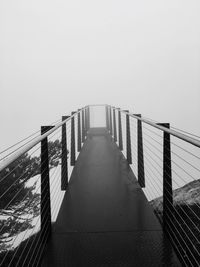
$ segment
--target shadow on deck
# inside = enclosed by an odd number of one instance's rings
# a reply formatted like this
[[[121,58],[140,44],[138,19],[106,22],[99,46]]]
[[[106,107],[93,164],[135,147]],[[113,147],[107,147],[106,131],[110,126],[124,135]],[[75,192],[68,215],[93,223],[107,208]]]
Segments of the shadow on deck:
[[[129,267],[138,266],[159,266],[180,266],[176,256],[169,242],[164,235],[162,229],[153,212],[144,194],[126,160],[114,142],[112,142],[104,129],[95,129],[91,130],[79,156],[74,169],[56,222],[53,226],[52,235],[47,245],[42,264],[43,267],[52,266],[59,267],[110,266],[114,267],[123,266]]]

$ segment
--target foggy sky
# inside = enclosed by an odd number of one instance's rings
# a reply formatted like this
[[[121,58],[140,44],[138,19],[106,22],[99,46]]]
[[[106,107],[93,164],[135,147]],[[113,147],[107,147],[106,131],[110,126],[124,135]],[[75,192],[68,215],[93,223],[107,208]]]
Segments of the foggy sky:
[[[61,116],[88,104],[105,103],[124,108],[162,122],[170,122],[175,126],[199,134],[200,130],[199,122],[200,76],[200,2],[196,0],[170,0],[166,1],[158,0],[128,0],[104,0],[100,1],[90,0],[79,1],[73,0],[64,1],[60,0],[0,0],[0,7],[0,104],[1,135],[0,150],[39,129],[41,124],[45,125],[60,118]]]

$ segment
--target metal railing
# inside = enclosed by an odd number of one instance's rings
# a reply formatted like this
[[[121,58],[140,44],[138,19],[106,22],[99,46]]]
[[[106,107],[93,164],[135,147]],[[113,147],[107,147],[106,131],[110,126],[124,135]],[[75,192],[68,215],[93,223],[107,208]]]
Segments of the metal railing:
[[[126,110],[122,110],[118,108],[106,106],[106,114],[107,128],[113,140],[124,154],[137,179],[159,220],[163,226],[164,231],[168,236],[178,255],[183,266],[199,266],[200,258],[200,169],[200,137],[190,134],[172,127],[167,123],[159,123],[143,117],[139,114],[133,114]]]
[[[76,112],[72,112],[71,116],[63,116],[62,120],[47,126],[42,126],[41,131],[33,134],[9,148],[1,152],[0,167],[0,262],[0,266],[39,266],[46,243],[50,236],[52,225],[55,221],[59,211],[60,206],[69,182],[72,171],[79,153],[86,138],[89,125],[89,107],[84,107]]]
[[[56,218],[74,166],[78,155],[86,139],[90,127],[105,127],[112,138],[112,142],[116,143],[126,158],[155,213],[163,226],[164,231],[168,236],[178,254],[183,266],[197,266],[200,261],[200,200],[198,193],[200,189],[199,175],[200,151],[200,138],[171,127],[169,123],[159,123],[143,117],[139,114],[135,114],[107,105],[91,105],[80,109],[76,112],[72,112],[71,116],[63,116],[61,121],[55,122],[48,126],[42,126],[40,131],[31,135],[15,145],[1,152],[0,167],[0,230],[0,266],[39,266],[46,243],[51,233],[52,225]],[[95,111],[100,108],[102,123],[98,125]],[[186,199],[189,195],[191,199]]]

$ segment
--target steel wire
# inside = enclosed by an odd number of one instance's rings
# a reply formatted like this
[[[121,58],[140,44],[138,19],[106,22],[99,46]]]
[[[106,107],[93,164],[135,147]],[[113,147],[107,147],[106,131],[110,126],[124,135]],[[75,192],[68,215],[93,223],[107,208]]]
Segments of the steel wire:
[[[186,183],[188,182],[185,182],[173,169],[172,172],[173,172],[181,179]],[[176,181],[174,178],[173,181],[179,188],[180,186]],[[199,208],[200,208],[198,204],[197,203],[193,203]],[[157,171],[158,173],[157,167],[156,169],[154,165],[153,164],[154,167]],[[160,175],[162,176],[161,172]],[[155,163],[157,162],[155,161],[154,161]],[[147,151],[146,153],[148,154]],[[160,168],[162,169],[161,166]],[[193,212],[192,209],[191,211]],[[196,213],[195,215],[197,216]],[[198,216],[197,218],[199,219]],[[147,158],[146,159],[147,161]],[[152,164],[152,163],[151,162],[151,164]]]
[[[184,213],[196,229],[199,233],[200,235],[200,230],[194,223],[188,215],[184,210],[180,204],[176,204],[175,206],[172,205],[173,206],[173,210],[175,210],[177,214],[182,221],[193,236],[195,240],[199,243],[199,239],[195,236],[190,227],[186,224],[184,220],[181,216],[180,214],[176,209],[176,207],[180,207],[180,208]],[[187,204],[186,202],[186,207],[187,205],[189,209],[190,208]],[[168,202],[169,202],[168,198],[166,198]],[[199,219],[198,216],[197,218]],[[169,204],[171,205],[171,203]]]
[[[32,189],[30,188],[27,193],[24,197],[22,201],[26,200],[25,199]],[[33,195],[33,198],[29,200],[29,204],[31,202],[34,197]],[[38,177],[36,183],[37,183],[40,178],[41,177]],[[19,192],[18,190],[17,195]],[[14,199],[16,196],[15,194]],[[3,229],[2,227],[1,232]],[[55,171],[54,172],[55,174]],[[38,189],[37,188],[37,190],[38,190]],[[21,191],[21,190],[20,189],[20,191]],[[5,209],[5,208],[4,207],[4,209]],[[11,216],[12,216],[12,215],[11,214]]]
[[[0,181],[0,183],[5,180],[8,176],[14,172],[14,170],[16,170],[21,164],[20,162],[13,170],[3,177]],[[41,148],[40,146],[32,152],[29,156],[31,156],[37,151]],[[58,133],[56,132],[48,141],[49,143],[50,139],[51,139]],[[1,199],[1,195],[0,197]]]
[[[26,247],[28,242],[29,242],[29,241],[28,237],[26,240],[26,244],[25,248],[24,248],[22,253],[21,254],[21,255],[18,260],[17,264],[18,266],[19,261],[20,263],[21,258],[23,255],[23,253]],[[41,219],[40,216],[39,216],[37,220],[37,222],[35,226],[36,227],[40,219]],[[34,241],[38,233],[39,233],[41,232],[38,232],[42,230],[39,230],[36,234],[34,238]],[[44,210],[46,208],[47,202],[46,202],[43,208]],[[16,251],[15,254],[16,255],[17,254],[17,250],[18,250],[20,246],[18,246]],[[45,216],[47,212],[47,208],[44,213]],[[10,265],[11,264],[14,258],[13,256],[11,263],[10,261]],[[34,230],[33,228],[32,233]],[[28,256],[29,251],[27,254]],[[34,254],[33,252],[32,256]],[[46,220],[45,223],[46,225]],[[30,236],[32,236],[31,234]],[[29,250],[30,252],[30,249]]]
[[[20,180],[26,173],[26,172],[30,171],[28,170],[24,172],[21,176],[17,178],[18,179],[14,181],[12,185],[0,196],[0,200],[11,188],[12,187],[13,187],[14,184],[16,184],[16,182]],[[34,176],[30,176],[27,180],[27,181],[33,177]],[[46,153],[46,150],[44,151],[43,152],[41,155],[45,155],[43,154]],[[2,180],[4,180],[3,178],[0,182],[2,182]],[[31,175],[34,173],[32,172],[33,173],[29,175]],[[37,151],[39,149],[38,147]],[[36,151],[32,152],[35,153],[35,152]],[[18,167],[20,165],[19,163]],[[41,175],[43,173],[42,171]],[[10,176],[10,173],[9,174]]]
[[[176,206],[180,207],[181,209],[193,225],[199,232],[200,235],[200,230],[198,228],[191,219],[188,215],[184,210],[180,204],[176,204]],[[187,203],[187,201],[186,203],[183,199],[183,202],[193,213],[197,218],[199,221],[200,219]],[[149,165],[149,170],[150,168],[153,174],[153,172],[152,170]],[[167,184],[171,186],[168,181],[165,182],[169,183]],[[166,187],[167,192],[170,194],[170,193],[167,189]],[[162,186],[162,182],[160,181],[161,186]],[[158,181],[154,179],[154,183],[156,181]],[[196,238],[195,235],[194,238]]]
[[[194,244],[193,243],[192,241],[185,232],[181,225],[180,224],[176,219],[174,216],[174,213],[167,207],[169,212],[170,212],[171,215],[169,216],[173,216],[173,218],[177,221],[179,226],[182,230],[182,231],[185,235],[189,241],[191,245],[196,251],[198,255],[200,255],[196,247],[192,245]],[[183,241],[184,241],[185,245],[190,253],[192,256],[193,254],[187,244],[184,239],[180,233],[177,229],[175,225],[173,223],[168,215],[168,213],[166,213],[166,215],[170,220],[172,224],[176,229],[176,230],[180,236]],[[173,209],[173,210],[177,211],[174,209]]]
[[[196,217],[199,221],[200,219],[196,213],[191,209],[190,204],[189,206],[185,200],[182,200],[183,204],[184,202],[185,204],[191,211]],[[200,205],[199,207],[198,203],[194,203],[194,205],[196,205],[200,210]],[[166,181],[168,184],[170,183],[166,180]],[[181,208],[181,205],[180,204],[176,204],[179,205]],[[189,216],[188,218],[190,219]],[[184,211],[184,210],[183,209],[183,211]]]
[[[32,134],[20,141],[19,141],[13,145],[7,148],[0,152],[0,155],[14,147],[19,144],[25,141],[36,134],[40,132],[40,130],[38,130],[38,131]],[[23,144],[20,148],[24,146]],[[35,137],[32,139],[31,139],[32,141]],[[18,147],[17,151],[19,149]]]
[[[172,172],[176,174],[181,180],[185,182],[185,184],[189,183],[183,179],[172,167]],[[151,151],[152,155],[153,153],[158,159],[159,157],[153,152],[152,151],[146,144],[146,148]],[[154,159],[154,161],[162,170],[162,168],[163,167],[158,164],[157,163]],[[150,154],[146,151],[144,152],[148,155]],[[194,180],[196,179],[194,178],[193,178]],[[170,167],[169,165],[168,167]]]
[[[25,138],[21,140],[9,147],[0,152],[0,155],[14,147],[30,138],[40,132],[42,131],[40,130],[37,131]],[[15,152],[28,143],[32,140],[36,138],[35,136],[33,139],[29,140],[30,141],[26,143],[19,147],[15,150],[10,153],[11,154]],[[50,124],[51,125],[55,123],[57,123],[61,120],[58,120]],[[6,157],[8,156],[7,154]],[[1,160],[4,158],[0,159]],[[39,136],[38,134],[37,136]]]
[[[29,241],[28,237],[27,239],[25,239],[25,237],[27,233],[28,229],[27,229],[24,234],[23,237],[22,242],[26,240],[26,243],[26,244],[17,263],[17,265],[19,261],[20,263],[20,260],[26,247],[28,242],[29,242]],[[9,264],[10,267],[10,265],[14,259],[16,254],[17,254],[17,253],[19,249],[21,244],[16,248],[16,249],[14,254]],[[32,234],[39,221],[40,220],[40,216],[38,216],[39,218],[38,218],[35,226],[32,231]],[[46,202],[43,208],[43,210],[46,205],[48,203]],[[47,192],[45,192],[45,195],[47,195]],[[31,237],[33,235],[31,234],[30,234]],[[46,209],[45,214],[47,211]]]
[[[159,196],[160,195],[160,192],[157,191],[157,188],[155,187],[154,187],[156,190]],[[150,174],[148,170],[145,170],[145,171]],[[134,158],[136,162],[137,160],[135,156]],[[161,194],[162,194],[162,190],[161,190]],[[151,182],[152,185],[154,184]],[[150,175],[150,177],[153,177]],[[136,176],[137,177],[137,175]],[[140,165],[141,166],[141,165]],[[150,180],[151,181],[151,180]],[[156,180],[155,180],[156,181]],[[157,183],[157,182],[156,182]],[[158,184],[157,185],[158,185]],[[160,188],[159,188],[160,189]],[[152,196],[152,195],[151,195]]]
[[[34,243],[36,238],[38,237],[36,236],[35,236],[30,247],[26,257],[24,260],[24,261],[23,265],[26,261],[27,257],[28,256],[31,249]],[[58,177],[59,173],[57,173],[54,178],[52,183],[50,184],[50,188],[53,188],[53,185],[57,182],[56,179]],[[53,199],[54,195],[57,194],[58,196],[57,191],[54,191],[52,195],[51,193],[51,206],[54,206],[52,205],[56,206],[56,205],[52,203],[54,202]],[[51,217],[53,217],[53,209],[51,209]],[[40,219],[40,217],[39,217],[36,224],[37,224]],[[56,167],[56,170],[60,168]],[[24,250],[26,248],[25,246]],[[55,171],[54,174],[56,173]],[[34,230],[33,228],[33,230],[32,233]],[[26,245],[27,247],[27,244]]]
[[[191,155],[199,159],[200,159],[200,157],[197,156],[191,152],[184,148],[178,145],[171,141],[171,145],[172,144],[177,147]],[[144,128],[152,133],[153,133],[161,138],[163,138],[163,137],[156,133],[152,130],[148,129],[147,127],[143,126],[143,128]]]
[[[189,162],[185,160],[185,159],[180,156],[175,152],[172,150],[171,149],[171,153],[175,155],[180,159],[182,160],[189,165],[199,172],[200,172],[200,169],[199,169]],[[153,138],[150,136],[146,134],[148,137],[149,137],[161,146],[163,145],[161,144]],[[163,152],[159,150],[149,142],[149,144],[150,144],[157,150],[162,153]],[[168,150],[169,151],[168,147],[164,147]],[[146,141],[148,140],[146,139],[145,139]]]
[[[19,248],[19,246],[18,246],[12,258],[11,263],[13,259],[17,252]],[[7,256],[9,252],[9,249],[4,257],[3,261],[1,262],[5,262],[4,261]],[[12,245],[13,245],[15,241],[18,236],[17,234],[12,243]],[[28,228],[25,232],[24,236],[25,236],[28,230]],[[22,226],[21,225],[20,230],[23,228],[23,223]],[[30,215],[29,213],[27,220],[28,218],[29,220]],[[16,226],[17,221],[14,226],[12,227]],[[41,188],[39,186],[39,188],[37,190]],[[47,193],[48,192],[44,193],[47,194]],[[30,199],[29,203],[31,201]]]
[[[42,243],[41,241],[40,246],[38,250],[38,252],[35,258],[36,259],[39,252],[40,254],[40,259],[39,257],[38,263],[39,263],[42,253],[43,255],[43,251],[45,247],[45,245],[41,251],[40,253],[40,249]],[[45,234],[47,230],[47,229],[46,227]],[[33,263],[34,266],[35,262],[35,260]],[[30,258],[30,260],[29,263],[31,260]],[[46,222],[47,222],[47,221],[46,220]],[[44,237],[43,238],[44,240]],[[34,252],[35,252],[35,251],[34,250]],[[34,253],[33,252],[33,254],[34,254]]]
[[[55,210],[55,209],[58,205],[58,200],[59,194],[56,194],[58,193],[56,192],[60,190],[54,190],[54,193],[53,191],[51,196],[52,202],[52,216],[53,218],[53,214]],[[59,173],[57,173],[56,178],[53,179],[56,180],[57,176],[58,178]],[[67,171],[66,170],[64,174],[66,175]],[[56,196],[55,198],[53,197]],[[61,200],[61,197],[60,198]]]
[[[26,195],[24,197],[22,201],[20,202],[23,202],[29,193],[29,192],[33,190],[30,188]],[[34,194],[37,194],[39,189],[42,187],[40,185],[35,192]],[[34,198],[34,196],[30,199],[29,199],[28,203],[31,203]],[[36,182],[38,182],[38,181],[40,178],[39,176]],[[16,224],[12,227],[14,228],[16,225]],[[1,231],[4,229],[2,228],[0,231]],[[9,215],[12,216],[12,215],[13,214]],[[28,206],[27,204],[26,206]]]
[[[162,191],[162,182],[161,184],[161,188],[159,184],[158,185],[158,180],[154,178],[151,176],[153,179],[153,180],[157,185],[160,191],[159,193],[157,190],[157,194],[158,192],[160,196],[161,193],[161,196],[163,192]],[[149,173],[150,176],[149,169],[151,171],[152,175],[153,175],[157,178],[158,178],[155,174],[152,169],[146,161],[146,164],[148,167],[145,171]],[[151,180],[148,181],[153,182]],[[153,183],[152,184],[153,186]]]
[[[180,205],[176,204],[181,208],[188,218],[198,231],[200,230],[197,228],[197,227],[185,212]],[[197,242],[199,242],[199,241],[191,230],[187,224],[184,224],[188,227],[187,228],[190,232]],[[157,193],[158,193],[157,189],[153,184],[151,180],[150,181],[150,182],[154,189],[156,189]],[[177,211],[176,211],[179,217],[184,223],[184,220]],[[166,198],[169,203],[169,200],[167,196]],[[168,193],[169,193],[169,192],[167,189]],[[152,197],[152,196],[150,193],[151,197]],[[150,176],[151,178],[151,175]],[[154,180],[155,182],[155,179]]]
[[[178,145],[171,141],[171,144],[177,147],[191,155],[198,159],[200,159],[200,157],[197,156],[186,149]]]
[[[9,208],[8,207],[12,202],[16,196],[20,193],[23,188],[21,188],[10,201],[4,208],[5,209]],[[37,174],[41,176],[44,172],[45,171],[46,171],[46,170],[47,169],[43,170],[41,173]],[[28,180],[27,178],[27,181],[32,178],[35,176],[30,176]],[[24,174],[17,179],[17,180],[22,178]],[[38,177],[37,181],[41,178],[39,177]],[[14,183],[13,183],[9,189],[12,187]],[[0,199],[2,197],[1,195]],[[7,191],[9,191],[8,189]]]
[[[26,231],[25,233],[24,237],[26,235]],[[39,179],[38,177],[37,181]],[[38,149],[39,149],[39,148],[38,147]],[[35,151],[34,150],[34,152],[35,152]],[[29,215],[30,215],[30,214],[29,213]]]
[[[192,242],[181,226],[177,220],[175,217],[175,219],[176,221],[182,229],[182,230],[187,238],[190,242],[193,247],[194,247]],[[180,234],[173,222],[172,223],[173,227],[175,227],[178,233]],[[173,216],[174,216],[174,215],[170,209],[168,209]],[[172,209],[176,211],[176,212],[179,216],[180,217],[181,217],[179,213],[174,209]],[[188,228],[193,235],[195,237],[193,233],[194,232],[191,232],[190,228]],[[189,248],[187,247],[191,254],[193,255]],[[197,251],[198,255],[199,253],[196,248],[195,246],[195,250]],[[169,203],[169,199],[167,198],[166,199]],[[184,251],[185,249],[181,247]],[[183,222],[184,222],[182,218],[181,218]],[[196,240],[197,242],[199,241],[197,240]],[[185,225],[187,226],[186,223]],[[171,205],[171,202],[170,203]],[[168,217],[168,214],[167,215]],[[171,219],[170,220],[171,222]]]
[[[168,225],[168,226],[173,234],[173,238],[170,232],[169,230],[168,233],[171,237],[170,240],[171,241],[172,241],[174,245],[174,246],[179,253],[179,254],[183,261],[186,265],[187,267],[188,265],[185,261],[185,260],[182,256],[182,254],[180,250],[177,246],[177,243],[175,243],[174,238],[176,239],[176,242],[178,242],[179,246],[182,250],[182,251],[186,251],[185,250],[180,243],[179,240],[176,235],[173,231],[170,225]],[[190,262],[191,266],[194,266],[191,262],[189,258],[187,256],[188,261]]]
[[[41,254],[40,250],[39,251],[38,249],[37,256],[39,252],[39,257],[41,257],[42,253]],[[57,193],[56,203],[57,203],[58,197],[59,197]],[[133,154],[132,150],[131,152],[132,156],[136,155],[134,154]],[[46,234],[47,228],[45,231],[45,235]],[[150,142],[147,143],[152,144]],[[150,149],[151,153],[154,153],[151,151]],[[77,155],[78,155],[77,151],[76,154]],[[159,151],[160,152],[162,153],[163,152]],[[136,159],[136,157],[133,158]],[[137,161],[138,160],[134,161],[137,162]],[[196,179],[194,178],[193,178],[194,180]],[[152,183],[152,182],[150,179],[151,183]],[[155,159],[154,161],[156,162]],[[135,149],[134,151],[136,151]],[[130,122],[130,124],[131,124],[131,123]],[[70,132],[70,129],[69,130]],[[131,136],[132,138],[132,135]],[[75,138],[75,140],[76,140],[76,139]],[[75,143],[76,143],[76,142],[75,141]],[[155,153],[155,155],[156,155],[156,154]],[[72,168],[73,168],[73,167],[72,166]],[[57,169],[57,168],[56,167],[56,169]],[[161,167],[161,169],[162,169],[162,168]],[[184,181],[184,180],[183,179],[183,181]],[[155,187],[154,186],[154,188],[155,188]],[[54,195],[55,195],[55,194],[54,193]],[[180,214],[179,215],[180,217]],[[183,219],[182,218],[182,220],[183,220]],[[45,222],[45,224],[46,224],[46,223]],[[44,238],[44,237],[43,236],[43,238]],[[43,249],[44,251],[44,248]],[[35,258],[35,260],[36,260],[36,259]],[[34,260],[34,262],[35,262],[35,261]]]
[[[15,171],[13,170],[17,170],[15,169],[21,165],[21,163],[19,163],[15,168],[6,175],[0,180],[0,183],[11,174]],[[29,156],[31,156],[42,147],[40,146],[32,152]],[[49,138],[48,142],[52,140],[51,139],[58,133],[56,133],[50,138]],[[43,153],[45,153],[44,151]],[[22,175],[21,177],[23,177]],[[1,195],[0,197],[1,199]]]
[[[172,160],[167,156],[166,158],[171,160],[171,162],[184,172],[188,175],[194,180],[196,180],[196,178],[186,171],[177,163],[173,160]],[[192,167],[196,170],[200,172],[200,170],[188,162],[183,159],[177,154],[172,151],[170,152],[173,154],[174,154],[184,161],[186,163]],[[150,142],[149,143],[145,137],[144,139],[145,141],[153,147],[159,152],[162,154],[162,151],[157,148]],[[165,147],[169,152],[169,150],[165,145]],[[154,155],[156,155],[155,153]]]
[[[186,202],[185,203],[190,209],[193,213],[194,215],[195,214],[197,218],[199,219],[199,218],[196,214],[197,213],[194,213],[194,211],[188,206]],[[200,208],[198,204],[197,203],[193,203],[199,208]],[[180,185],[178,185],[174,179],[173,181],[180,187]],[[161,172],[160,175],[162,175]],[[157,170],[156,167],[155,169]],[[174,170],[173,172],[175,172]],[[151,162],[151,164],[152,164],[152,163]],[[154,165],[154,167],[155,167],[155,166]],[[176,174],[177,176],[177,173]],[[168,182],[168,181],[167,180],[167,182]],[[185,181],[184,180],[184,182],[185,182]]]
[[[34,230],[34,229],[37,225],[39,220],[40,220],[40,216],[37,220],[37,221],[30,235],[31,237],[32,235],[32,234]],[[56,181],[54,178],[53,182],[51,182],[50,186],[53,186],[53,183],[57,182]],[[29,240],[27,239],[26,245],[23,250],[24,251],[26,247]],[[54,171],[54,173],[54,175],[56,171],[55,170],[59,169],[58,168],[58,166],[57,166]],[[24,235],[25,238],[26,235],[28,230],[27,230]],[[47,193],[46,191],[45,196]],[[46,202],[45,205],[46,207]]]
[[[15,168],[6,175],[0,180],[0,183],[4,181],[8,176],[14,172],[14,170],[16,170],[21,164],[20,162]],[[38,150],[41,148],[39,146],[37,149],[33,151],[30,155],[31,156]]]
[[[58,202],[57,201],[58,197],[57,198],[54,202],[55,202],[54,209],[52,209],[52,217],[56,206]],[[53,198],[56,194],[56,191],[54,191],[53,196],[52,194],[51,199],[53,199]],[[54,180],[55,182],[55,177]],[[57,174],[57,176],[58,176],[58,175]],[[58,193],[57,195],[58,196]],[[61,199],[61,198],[60,197],[60,199]]]
[[[143,125],[142,127],[148,131],[159,137],[161,139],[163,139],[163,136],[157,133],[153,130],[152,130],[147,127]],[[144,132],[145,132],[145,131],[144,130]]]
[[[3,160],[14,153],[14,152],[18,151],[18,150],[26,145],[33,140],[39,136],[38,134],[37,136],[27,142],[18,148],[14,150],[13,151],[2,158],[0,160],[1,162]]]
[[[30,247],[28,252],[27,255],[29,255],[29,253],[37,237],[38,236],[35,236]],[[35,228],[36,226],[41,219],[41,217],[39,216],[36,223]],[[47,204],[47,202],[46,202],[42,210],[41,209],[41,214],[45,208]],[[27,240],[26,247],[27,245],[29,240],[27,238]],[[24,262],[26,262],[27,256],[26,257],[24,260]],[[46,209],[44,215],[48,212],[47,211]],[[33,229],[32,234],[34,230],[35,229]],[[26,246],[24,249],[25,251]],[[32,235],[33,234],[29,235],[32,236]]]
[[[47,233],[47,227],[44,233],[44,235],[39,245],[39,247],[37,251],[38,251],[35,258],[33,262],[33,267],[37,258],[37,263],[36,267],[37,267],[39,263],[44,250],[46,246],[46,242],[48,238]],[[45,244],[43,244],[43,243],[46,238]],[[40,247],[43,246],[43,248]],[[38,255],[39,252],[39,257]],[[47,224],[47,221],[46,222]]]
[[[133,156],[133,153],[132,154]],[[179,215],[180,217],[180,214]]]
[[[42,243],[43,243],[43,241],[42,239],[39,246],[39,247],[37,251],[38,251],[34,261],[33,264],[34,267],[35,261],[37,258],[38,252],[40,252],[40,248]],[[45,230],[45,231],[43,235],[43,240],[44,238],[44,237],[47,238],[45,236],[47,229],[46,227]],[[48,220],[47,218],[44,224],[45,226],[46,224],[48,221]],[[38,241],[35,247],[37,248],[38,246]],[[35,251],[34,249],[34,252],[31,254],[34,255]],[[31,261],[32,257],[31,258],[29,262]],[[42,232],[41,233],[42,235]],[[39,263],[39,260],[38,261]]]
[[[6,208],[5,206],[3,210],[6,210],[9,206],[11,202],[12,204],[13,199],[17,196],[16,195],[18,195],[23,188],[21,190],[17,192],[15,196],[13,198],[6,206]],[[24,197],[21,202],[24,201],[29,194],[32,190],[31,188],[30,188]],[[4,226],[0,229],[0,232],[3,230]],[[41,178],[39,177],[38,177],[37,181]],[[34,195],[31,200],[32,202],[32,200],[34,197]]]
[[[196,217],[199,221],[200,219],[198,216],[191,208],[187,203],[187,201],[186,203],[183,199],[183,203],[187,204],[186,205],[192,212]],[[177,206],[179,206],[185,214],[186,214],[188,218],[193,224],[194,225],[193,221],[191,220],[182,208],[181,205],[177,204]],[[168,181],[165,182],[169,183],[167,184],[171,186]],[[198,205],[198,204],[195,205],[199,208],[200,208]],[[199,230],[197,227],[198,231],[199,231]],[[149,168],[151,169],[150,166]],[[169,194],[169,191],[168,192]]]

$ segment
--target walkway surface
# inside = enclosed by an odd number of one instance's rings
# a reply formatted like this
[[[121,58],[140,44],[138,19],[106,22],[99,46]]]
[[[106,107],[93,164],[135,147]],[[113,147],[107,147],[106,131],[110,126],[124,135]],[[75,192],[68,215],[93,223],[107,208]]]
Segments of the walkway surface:
[[[85,142],[74,169],[56,222],[53,226],[53,232],[46,249],[42,264],[42,267],[52,266],[57,267],[101,267],[106,266],[111,267],[132,267],[136,266],[143,267],[180,266],[175,254],[168,240],[163,235],[163,231],[152,210],[126,160],[114,142],[112,142],[103,129],[93,129],[90,134],[90,138]]]

